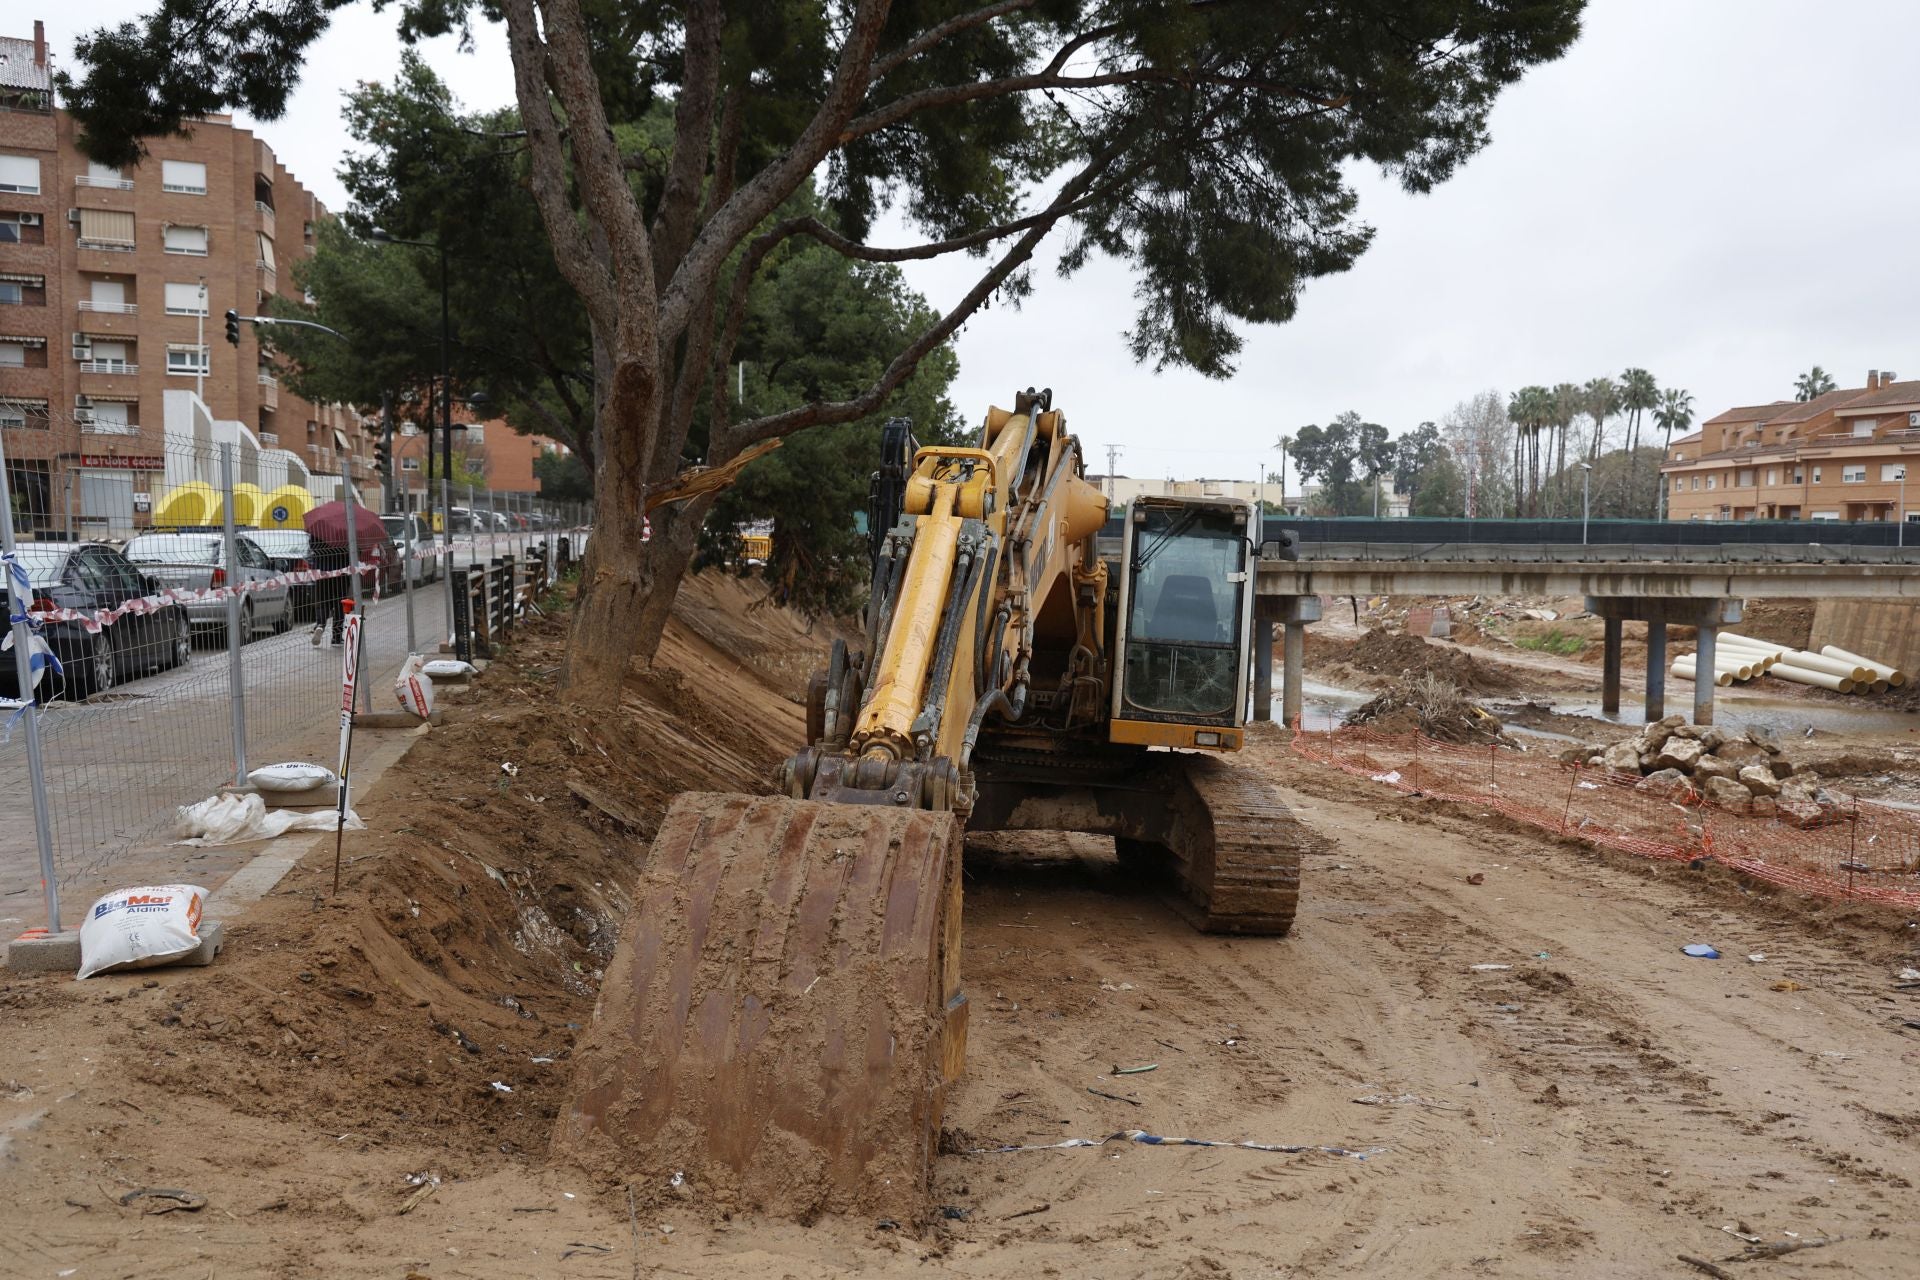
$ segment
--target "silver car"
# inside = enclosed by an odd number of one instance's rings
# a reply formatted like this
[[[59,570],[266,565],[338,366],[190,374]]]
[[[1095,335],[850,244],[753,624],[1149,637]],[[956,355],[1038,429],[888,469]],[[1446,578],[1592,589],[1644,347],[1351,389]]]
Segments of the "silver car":
[[[439,536],[432,531],[426,518],[418,514],[385,514],[379,518],[406,564],[405,570],[412,585],[417,586],[437,580],[440,574],[440,563],[436,553],[440,546]]]
[[[130,540],[124,550],[125,556],[164,588],[203,590],[229,585],[231,580],[224,562],[223,534],[213,532],[144,533]],[[239,582],[257,584],[240,598],[242,643],[249,641],[260,631],[284,632],[292,623],[291,593],[269,555],[247,535],[236,535]],[[185,607],[194,630],[224,636],[228,617],[226,599],[187,602]]]

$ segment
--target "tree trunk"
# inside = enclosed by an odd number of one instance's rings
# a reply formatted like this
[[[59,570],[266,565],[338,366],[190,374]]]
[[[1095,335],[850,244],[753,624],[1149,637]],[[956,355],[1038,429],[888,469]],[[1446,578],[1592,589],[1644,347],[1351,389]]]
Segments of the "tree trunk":
[[[633,653],[644,665],[651,665],[661,642],[680,585],[689,567],[698,543],[698,537],[710,499],[701,497],[677,505],[678,510],[663,508],[655,513],[663,518],[655,520],[650,548],[648,589],[640,607]]]

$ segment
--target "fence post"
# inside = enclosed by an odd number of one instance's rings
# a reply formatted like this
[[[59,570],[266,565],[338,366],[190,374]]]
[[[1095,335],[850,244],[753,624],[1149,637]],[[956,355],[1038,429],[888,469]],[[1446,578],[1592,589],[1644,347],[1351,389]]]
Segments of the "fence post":
[[[24,720],[25,740],[36,839],[48,933],[61,933],[59,894],[54,860],[36,701],[32,681],[28,612],[31,606],[30,579],[24,591],[19,590],[25,575],[12,560],[16,549],[10,481],[5,461],[4,442],[0,440],[0,537],[6,558],[6,594],[13,646],[13,657],[22,709],[16,714]]]
[[[234,488],[231,444],[223,443],[218,447],[223,517],[223,556],[228,582],[226,641],[229,660],[229,700],[235,787],[244,782],[247,774],[245,697],[242,648],[249,637],[242,634],[243,609],[240,588],[242,580],[238,555],[233,503]]]
[[[457,607],[455,586],[449,573],[447,590],[449,615],[448,620],[456,655],[463,649],[470,650],[470,640],[462,637],[461,630],[464,612]],[[451,495],[450,483],[444,475],[441,480],[441,508],[448,538],[452,535]],[[473,514],[469,507],[469,520]]]
[[[349,458],[343,455],[341,462],[342,501],[346,524],[347,548],[350,571],[349,578],[354,609],[362,618],[360,625],[363,633],[367,623],[362,597],[362,584],[359,566],[356,511],[357,505],[349,468]],[[360,702],[363,711],[371,713],[371,682],[357,652],[354,656],[357,672],[355,684],[361,689]]]

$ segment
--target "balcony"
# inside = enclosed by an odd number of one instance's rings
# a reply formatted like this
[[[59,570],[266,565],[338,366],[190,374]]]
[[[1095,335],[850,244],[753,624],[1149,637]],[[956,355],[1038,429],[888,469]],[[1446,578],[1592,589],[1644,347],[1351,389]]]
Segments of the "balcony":
[[[139,365],[122,359],[87,359],[77,362],[80,373],[97,374],[138,375]]]
[[[277,293],[277,275],[274,266],[263,259],[259,259],[256,264],[259,275],[259,287],[264,293],[269,295]]]
[[[94,435],[127,436],[140,434],[140,427],[138,423],[116,421],[97,419],[90,415],[82,416],[83,411],[76,411],[76,419],[83,434]]]
[[[83,187],[125,190],[132,190],[134,186],[133,180],[125,178],[105,178],[82,174],[75,176],[75,187]]]
[[[83,298],[76,303],[77,311],[104,314],[136,315],[138,310],[137,304],[97,302]]]
[[[262,408],[277,410],[279,385],[276,378],[271,375],[262,373],[256,376],[259,387],[259,401]]]
[[[261,430],[258,434],[258,440],[263,447],[271,449],[280,447],[280,439],[278,433]]]
[[[260,217],[262,227],[271,235],[275,233],[276,227],[276,213],[274,207],[264,201],[256,199],[254,203],[256,210]]]

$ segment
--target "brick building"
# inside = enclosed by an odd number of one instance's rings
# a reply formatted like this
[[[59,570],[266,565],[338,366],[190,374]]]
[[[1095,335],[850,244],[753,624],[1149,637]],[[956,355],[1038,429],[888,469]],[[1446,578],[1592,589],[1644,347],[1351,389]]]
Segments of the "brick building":
[[[1862,387],[1836,390],[1806,402],[1784,401],[1732,409],[1707,420],[1698,431],[1672,442],[1662,469],[1670,518],[1684,520],[1802,519],[1850,521],[1917,520],[1920,511],[1920,471],[1913,472],[1915,491],[1906,494],[1903,479],[1910,464],[1920,462],[1920,381],[1897,382],[1893,372],[1873,370]]]
[[[456,409],[454,445],[456,472],[484,478],[484,489],[477,490],[475,497],[483,503],[488,494],[501,500],[538,497],[542,488],[532,464],[542,454],[570,452],[565,445],[546,437],[515,432],[502,418],[476,421],[463,409]],[[440,471],[440,435],[433,434],[434,461],[429,468],[425,459],[429,437],[411,422],[397,428],[393,451],[397,476],[393,505],[416,511],[423,508],[429,470],[437,481]],[[454,505],[465,506],[469,498],[463,489],[453,494]]]
[[[331,494],[344,462],[359,487],[372,479],[372,437],[348,407],[311,405],[281,388],[274,368],[245,324],[237,350],[223,339],[223,312],[254,314],[273,296],[296,297],[289,266],[310,251],[323,208],[261,140],[221,115],[197,121],[188,136],[149,139],[151,154],[135,169],[119,172],[89,161],[76,147],[77,124],[52,104],[51,69],[40,22],[31,39],[0,38],[0,419],[11,478],[39,527],[60,527],[77,501],[83,525],[121,526],[125,513],[92,511],[87,505],[165,487],[167,392],[198,393],[211,420],[240,423],[239,439],[260,467]]]

